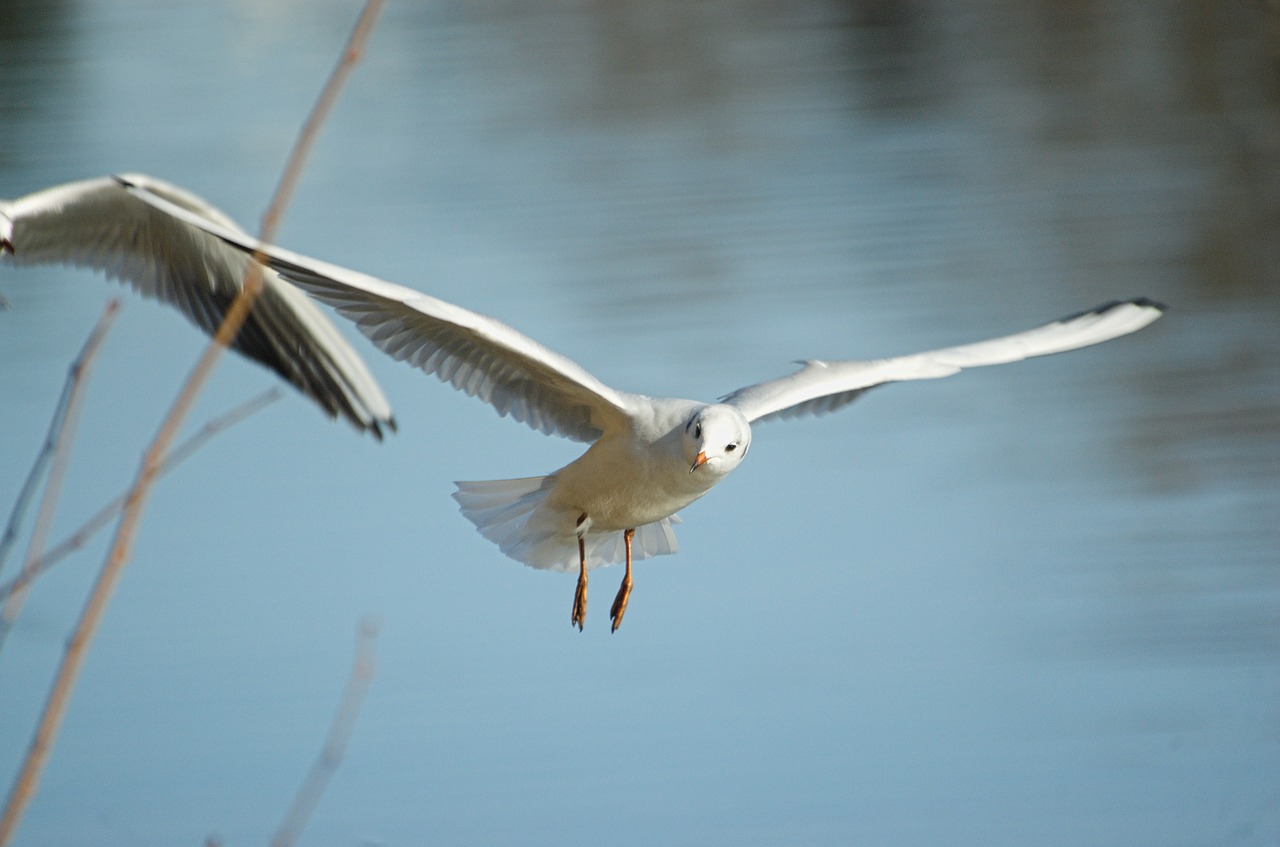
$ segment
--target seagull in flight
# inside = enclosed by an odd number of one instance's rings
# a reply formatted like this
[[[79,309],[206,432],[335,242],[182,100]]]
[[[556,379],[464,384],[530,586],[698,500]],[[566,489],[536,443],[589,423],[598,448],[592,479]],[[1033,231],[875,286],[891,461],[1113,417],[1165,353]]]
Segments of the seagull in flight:
[[[12,201],[0,200],[0,259],[17,265],[60,264],[88,266],[129,284],[140,294],[169,303],[211,336],[215,333],[239,290],[250,259],[218,238],[139,199],[114,178],[104,177],[55,186]],[[341,415],[354,426],[381,439],[384,427],[394,431],[395,423],[390,406],[361,359],[331,323],[305,295],[269,269],[264,269],[263,289],[232,346],[242,354],[270,368],[319,405],[331,417]],[[184,210],[191,217],[243,235],[236,223],[200,197],[157,179],[135,174],[128,177],[130,183]]]
[[[356,323],[360,331],[385,353],[429,373],[541,432],[563,436],[590,445],[578,459],[543,477],[456,483],[455,497],[464,515],[508,556],[534,568],[579,572],[570,622],[581,631],[587,607],[588,570],[622,561],[626,571],[610,612],[614,632],[622,622],[633,586],[632,561],[676,552],[675,514],[710,491],[742,462],[751,447],[753,422],[835,411],[881,383],[946,377],[966,368],[1005,363],[1089,346],[1137,331],[1160,317],[1164,307],[1146,298],[1112,302],[1027,331],[985,341],[898,357],[866,361],[803,361],[798,372],[735,390],[714,403],[627,393],[604,384],[576,363],[498,321],[403,286],[265,244],[191,212],[127,178],[121,180],[134,195],[247,253],[257,253],[272,269]]]

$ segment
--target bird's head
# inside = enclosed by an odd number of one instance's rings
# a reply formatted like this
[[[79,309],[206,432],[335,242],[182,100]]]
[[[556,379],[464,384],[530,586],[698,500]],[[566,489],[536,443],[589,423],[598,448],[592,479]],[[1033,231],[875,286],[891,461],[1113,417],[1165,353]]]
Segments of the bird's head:
[[[683,435],[683,452],[692,472],[709,472],[721,477],[736,468],[748,450],[751,439],[750,425],[742,413],[735,407],[723,404],[704,406],[689,417]]]

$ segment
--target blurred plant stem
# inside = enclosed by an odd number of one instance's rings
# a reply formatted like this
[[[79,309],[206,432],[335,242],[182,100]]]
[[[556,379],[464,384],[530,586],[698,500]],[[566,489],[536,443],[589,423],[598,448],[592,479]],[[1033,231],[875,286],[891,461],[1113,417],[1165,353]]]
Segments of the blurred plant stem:
[[[240,291],[214,337],[197,362],[144,456],[134,485],[129,491],[113,543],[81,616],[67,644],[27,754],[16,777],[0,820],[0,847],[9,844],[36,790],[90,643],[130,555],[145,504],[171,444],[224,348],[235,338],[262,287],[261,265],[254,261],[249,268]],[[365,42],[383,5],[381,0],[368,0],[339,60],[301,130],[262,224],[259,239],[267,243],[273,239],[280,217],[296,185],[306,157],[348,74],[361,55]]]
[[[80,396],[86,383],[92,362],[119,309],[119,301],[113,299],[109,301],[78,355],[71,365],[47,432],[46,438],[20,491],[3,534],[0,538],[0,570],[2,570],[8,555],[17,540],[22,519],[38,487],[45,470],[59,450],[67,453],[74,432]],[[33,556],[38,557],[40,553],[34,542],[28,548],[26,568]],[[41,511],[51,506],[47,489]],[[9,621],[9,604],[6,604],[3,619]]]
[[[374,674],[376,665],[375,644],[380,627],[372,616],[365,616],[358,625],[355,659],[324,746],[270,843],[272,847],[291,847],[296,843],[328,784],[342,760],[365,694]]]
[[[27,590],[32,582],[58,562],[81,547],[112,519],[122,512],[129,494],[126,491],[101,508],[63,541],[51,547],[43,554],[30,559],[21,573],[6,583],[0,584],[0,600],[6,600],[15,593]],[[279,399],[283,395],[279,387],[272,387],[205,423],[198,431],[176,447],[167,455],[159,470],[160,478],[173,470],[217,435]],[[4,633],[0,633],[0,648],[3,644]]]

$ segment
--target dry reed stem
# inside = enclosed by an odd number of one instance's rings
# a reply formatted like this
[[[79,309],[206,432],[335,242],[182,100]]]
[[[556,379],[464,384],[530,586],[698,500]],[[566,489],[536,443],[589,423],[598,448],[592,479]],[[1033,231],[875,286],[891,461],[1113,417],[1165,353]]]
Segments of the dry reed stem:
[[[109,301],[70,368],[64,392],[54,416],[56,426],[52,423],[49,436],[28,480],[39,477],[36,468],[42,465],[41,457],[51,455],[50,468],[19,579],[26,577],[28,581],[44,551],[49,535],[68,464],[75,431],[79,420],[85,388],[97,353],[119,310],[119,302],[113,299]],[[24,589],[9,594],[0,613],[0,651],[20,612],[28,592]],[[15,506],[15,515],[21,511]],[[34,485],[29,491],[34,494]]]
[[[294,799],[279,828],[271,840],[271,847],[289,847],[296,843],[328,784],[342,760],[364,697],[375,671],[376,659],[374,648],[379,629],[377,621],[367,615],[358,626],[355,660],[323,748]]]
[[[42,555],[31,560],[28,567],[8,582],[0,585],[0,600],[4,600],[16,592],[23,591],[41,575],[59,561],[81,547],[113,518],[120,514],[127,500],[128,492],[121,494],[87,519],[79,528],[58,544],[51,547]],[[158,478],[162,478],[177,467],[215,436],[279,399],[283,395],[279,387],[272,387],[247,401],[208,421],[198,431],[176,447],[167,455],[158,472]]]
[[[9,552],[18,537],[21,520],[34,495],[45,468],[50,463],[58,444],[64,442],[64,436],[68,426],[68,413],[79,390],[77,386],[84,384],[89,364],[92,360],[119,308],[119,301],[112,299],[107,304],[75,360],[71,364],[47,431],[46,438],[19,493],[0,542],[0,571],[3,566]]]
[[[91,641],[130,554],[146,501],[168,448],[220,354],[238,332],[262,286],[261,266],[252,262],[242,287],[212,341],[205,349],[144,456],[135,484],[129,492],[113,544],[80,618],[69,640],[31,743],[0,818],[0,847],[8,845],[35,791]],[[351,66],[359,59],[364,43],[382,6],[381,0],[368,0],[339,62],[331,74],[290,155],[279,187],[264,219],[260,240],[271,241],[277,221],[299,176],[306,152],[312,147],[320,122],[317,117],[327,115]]]

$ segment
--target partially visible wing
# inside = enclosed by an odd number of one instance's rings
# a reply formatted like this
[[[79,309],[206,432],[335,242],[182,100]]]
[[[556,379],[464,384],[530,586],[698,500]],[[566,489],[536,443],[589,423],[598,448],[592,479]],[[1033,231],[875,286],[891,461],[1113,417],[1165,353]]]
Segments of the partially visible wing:
[[[141,186],[124,183],[134,195],[161,210],[206,231],[243,252],[257,255],[270,267],[356,323],[361,332],[388,355],[408,363],[493,406],[502,415],[508,415],[540,431],[588,443],[607,431],[623,431],[644,399],[608,387],[577,364],[502,323],[411,289],[262,243],[242,233],[194,215]]]
[[[804,361],[800,371],[778,379],[742,388],[722,398],[723,402],[737,407],[749,421],[825,413],[842,407],[873,386],[891,382],[946,377],[966,368],[1006,363],[1085,347],[1134,332],[1162,316],[1164,306],[1143,298],[1108,303],[1032,330],[980,342],[895,358],[867,361]]]
[[[174,306],[207,333],[214,334],[239,289],[249,260],[220,240],[139,200],[113,178],[105,177],[57,186],[11,201],[0,201],[0,257],[7,253],[16,265],[56,263],[91,267],[130,284],[135,291]],[[272,272],[264,273],[264,288],[232,348],[270,368],[321,406],[330,416],[342,415],[359,429],[381,437],[383,425],[395,429],[390,405],[357,354],[308,298]],[[196,195],[151,177],[129,175],[130,184],[141,186],[193,217],[239,232],[232,220]]]

